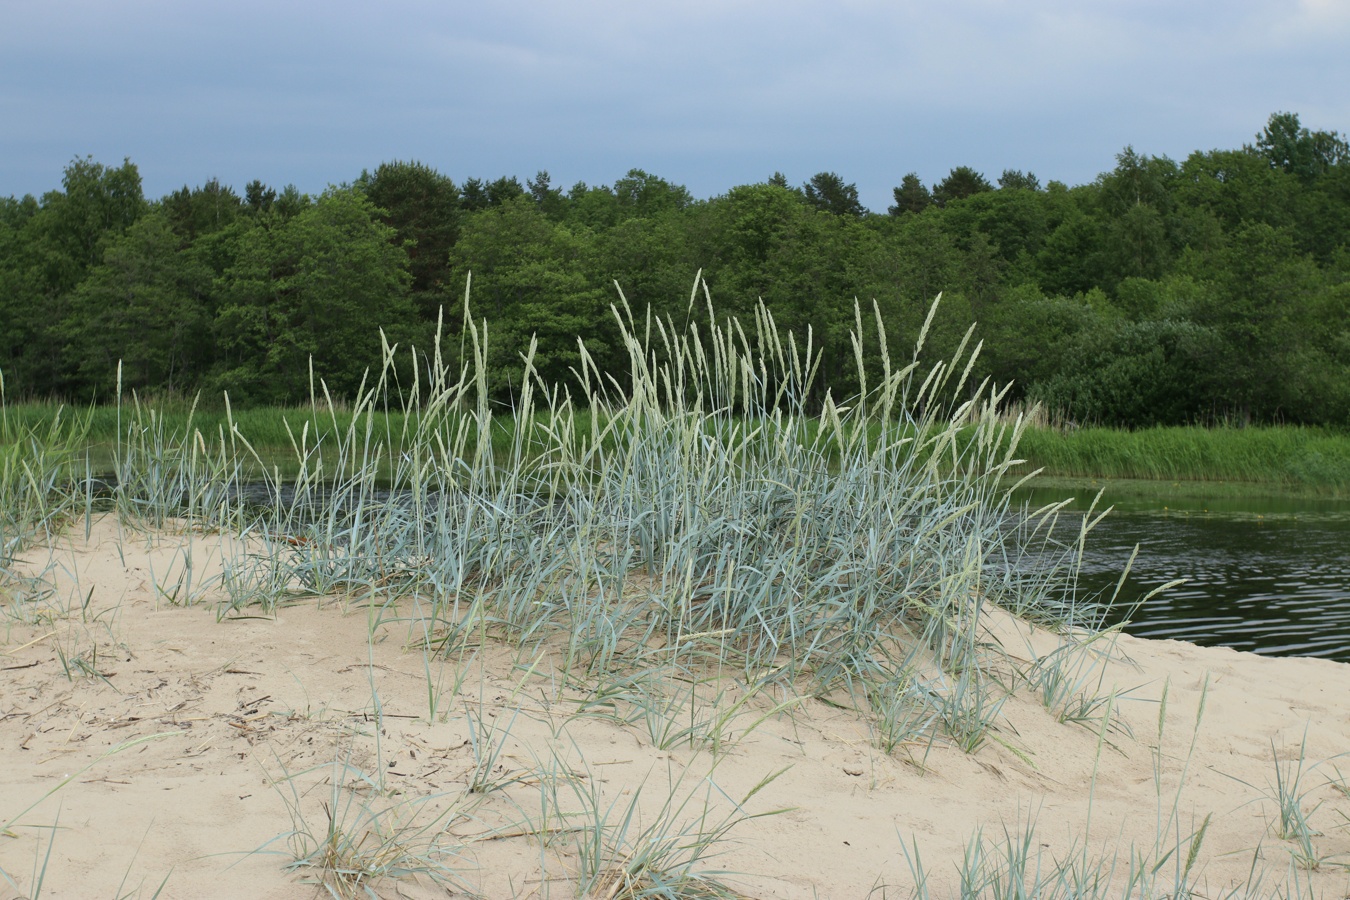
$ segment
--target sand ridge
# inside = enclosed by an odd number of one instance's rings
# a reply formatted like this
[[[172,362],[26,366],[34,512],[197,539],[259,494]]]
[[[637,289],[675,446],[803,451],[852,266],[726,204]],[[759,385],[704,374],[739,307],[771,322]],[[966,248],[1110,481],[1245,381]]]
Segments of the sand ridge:
[[[748,898],[907,897],[915,890],[911,856],[917,846],[933,897],[955,895],[958,863],[978,830],[992,843],[1034,817],[1034,850],[1049,859],[1118,854],[1181,845],[1208,819],[1195,867],[1206,897],[1249,883],[1254,868],[1267,871],[1255,893],[1269,896],[1293,875],[1311,896],[1350,898],[1350,712],[1350,666],[1315,659],[1275,659],[1175,642],[1120,638],[1101,682],[1119,718],[1111,730],[1057,721],[1025,686],[1007,699],[995,737],[968,754],[942,739],[879,751],[868,716],[843,703],[765,694],[739,706],[726,722],[723,752],[678,741],[661,750],[652,734],[662,726],[598,703],[560,677],[547,653],[533,659],[494,641],[445,657],[422,653],[409,629],[413,611],[366,598],[306,598],[268,617],[217,621],[210,581],[234,540],[227,536],[138,531],[105,516],[25,555],[27,568],[50,583],[50,595],[7,618],[0,655],[0,826],[16,818],[0,841],[0,898],[40,896],[322,897],[313,868],[291,868],[294,830],[326,835],[330,818],[360,831],[362,810],[390,810],[412,850],[434,840],[455,880],[445,885],[414,874],[370,883],[378,896],[574,897],[577,828],[586,797],[613,824],[634,804],[634,833],[667,817],[676,832],[706,808],[719,823],[765,778],[780,773],[745,802],[746,819],[730,830],[708,865]],[[1277,766],[1291,774],[1299,756],[1318,869],[1290,868],[1297,842],[1278,837]],[[1053,652],[1057,638],[1005,619],[994,635],[1014,660]],[[170,583],[194,605],[169,603]],[[192,585],[177,577],[191,555]],[[739,699],[733,686],[722,697],[723,710]]]

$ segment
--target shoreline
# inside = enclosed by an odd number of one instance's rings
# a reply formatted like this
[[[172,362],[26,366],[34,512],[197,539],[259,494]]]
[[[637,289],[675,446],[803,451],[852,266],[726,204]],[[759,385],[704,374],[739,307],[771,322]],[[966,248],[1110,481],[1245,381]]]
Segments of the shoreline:
[[[1105,504],[1121,501],[1152,507],[1178,503],[1205,504],[1212,501],[1218,506],[1243,511],[1243,503],[1297,504],[1315,509],[1350,509],[1350,490],[1335,487],[1271,482],[1224,480],[1183,480],[1094,476],[1038,475],[1020,490],[1055,494],[1062,497],[1065,491],[1076,493],[1080,501],[1090,500],[1100,490]]]

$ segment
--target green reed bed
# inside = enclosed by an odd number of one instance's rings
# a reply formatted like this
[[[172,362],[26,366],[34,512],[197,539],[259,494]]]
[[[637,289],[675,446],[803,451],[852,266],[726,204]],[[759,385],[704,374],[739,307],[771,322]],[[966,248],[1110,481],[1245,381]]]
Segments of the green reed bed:
[[[1090,478],[1147,479],[1171,481],[1228,481],[1308,487],[1331,493],[1350,491],[1350,435],[1322,429],[1291,426],[1235,428],[1168,427],[1129,431],[1096,427],[1075,430],[1025,429],[1019,449],[1021,455],[1051,476]]]
[[[83,412],[88,425],[86,438],[90,445],[112,446],[118,443],[128,416],[128,410],[137,404],[154,412],[169,432],[188,433],[197,430],[209,434],[234,422],[257,446],[282,448],[290,446],[286,426],[298,427],[315,419],[315,410],[309,406],[285,407],[230,408],[223,397],[178,398],[138,397],[128,395],[88,406]],[[31,401],[10,405],[8,412],[14,427],[29,428],[45,426],[60,409],[69,407],[52,401]],[[324,434],[342,433],[351,422],[352,411],[339,407],[335,409],[324,408],[319,423]],[[402,414],[396,411],[388,414],[374,411],[382,426],[386,415],[398,426]]]
[[[99,476],[113,472],[116,455],[127,441],[127,427],[152,428],[163,435],[183,440],[198,433],[210,442],[237,429],[255,450],[258,457],[244,460],[244,471],[256,477],[263,468],[281,467],[294,472],[296,458],[292,441],[308,430],[309,440],[322,443],[325,451],[352,427],[351,409],[308,406],[231,409],[227,397],[165,400],[156,397],[140,398],[133,395],[108,403],[80,409],[80,419],[86,425],[79,451],[82,465],[87,456],[90,470]],[[70,416],[70,408],[54,402],[28,402],[12,405],[9,410],[13,426],[20,429],[43,429],[56,415]],[[373,426],[383,433],[398,433],[404,430],[402,411],[368,410]],[[502,428],[496,440],[503,441],[507,432]]]
[[[1333,493],[1350,491],[1350,435],[1329,429],[1298,426],[1204,427],[1160,427],[1133,431],[1102,427],[1069,428],[1045,426],[1035,417],[1021,432],[1019,454],[1048,477],[1242,483],[1297,487]],[[5,408],[7,436],[0,436],[0,446],[13,443],[14,435],[44,432],[55,422],[69,443],[74,422],[80,437],[66,447],[68,457],[84,465],[86,454],[95,473],[109,472],[131,409],[152,415],[165,434],[188,435],[198,431],[209,437],[236,427],[255,450],[259,459],[246,461],[249,473],[277,467],[291,475],[298,471],[293,441],[308,427],[309,439],[325,453],[351,429],[358,415],[350,402],[330,403],[318,390],[313,403],[290,407],[231,408],[227,397],[127,397],[79,409],[52,401],[11,403]],[[360,409],[360,426],[388,436],[424,433],[415,420],[422,405],[384,396]],[[491,431],[493,451],[503,460],[510,451],[520,412],[494,401]],[[758,435],[753,411],[738,403],[735,413],[704,420],[701,425],[716,440],[728,439],[739,428]],[[822,423],[818,400],[797,435],[837,462],[840,448],[817,440]],[[589,431],[593,414],[603,424],[609,413],[588,408],[580,397],[573,414],[578,432]],[[897,422],[884,433],[893,439],[902,430],[917,438],[913,423]],[[979,429],[968,425],[957,433],[958,446],[975,439]],[[873,444],[882,438],[883,430],[873,422],[866,435]],[[547,423],[548,411],[533,410],[534,425]],[[477,418],[469,417],[468,428],[477,428]]]

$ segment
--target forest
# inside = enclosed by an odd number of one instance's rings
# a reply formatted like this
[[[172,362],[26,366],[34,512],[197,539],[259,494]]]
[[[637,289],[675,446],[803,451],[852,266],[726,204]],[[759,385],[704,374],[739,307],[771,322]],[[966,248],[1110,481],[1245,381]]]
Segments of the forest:
[[[145,198],[138,168],[77,157],[65,168],[61,187],[39,196],[0,198],[0,371],[6,396],[102,401],[123,391],[229,398],[237,406],[284,405],[309,399],[312,371],[336,397],[353,395],[367,370],[380,368],[381,341],[430,352],[441,319],[441,350],[452,360],[463,351],[466,279],[472,274],[467,313],[486,321],[492,396],[510,405],[532,336],[538,340],[533,365],[546,382],[567,383],[580,365],[579,336],[601,371],[621,372],[626,360],[612,306],[625,299],[640,323],[647,311],[676,324],[735,316],[750,324],[761,299],[779,328],[820,354],[816,395],[857,391],[851,332],[862,324],[868,354],[879,354],[878,320],[892,356],[907,359],[935,296],[943,295],[922,352],[932,361],[952,356],[973,322],[982,345],[973,378],[1013,385],[1009,398],[1040,402],[1065,422],[1131,427],[1217,423],[1291,423],[1350,429],[1350,148],[1338,132],[1309,130],[1294,113],[1275,113],[1248,146],[1193,152],[1182,162],[1125,148],[1095,181],[1075,186],[1008,169],[995,179],[960,165],[934,186],[904,174],[887,211],[868,211],[844,176],[824,171],[798,187],[779,174],[702,201],[685,188],[636,168],[610,185],[554,187],[548,174],[457,181],[418,161],[388,161],[316,196],[252,181],[240,192],[213,179],[154,200]],[[690,295],[700,270],[712,299]]]

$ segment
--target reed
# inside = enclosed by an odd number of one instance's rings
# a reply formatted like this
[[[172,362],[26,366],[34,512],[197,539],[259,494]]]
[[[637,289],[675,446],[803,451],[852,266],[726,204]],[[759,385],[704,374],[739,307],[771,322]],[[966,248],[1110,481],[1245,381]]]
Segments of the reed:
[[[1203,482],[1228,481],[1299,486],[1336,494],[1350,491],[1350,436],[1326,429],[1294,426],[1268,427],[1162,427],[1130,431],[1097,427],[1066,430],[1047,428],[1027,429],[1022,436],[1021,451],[1031,464],[1054,476]]]

